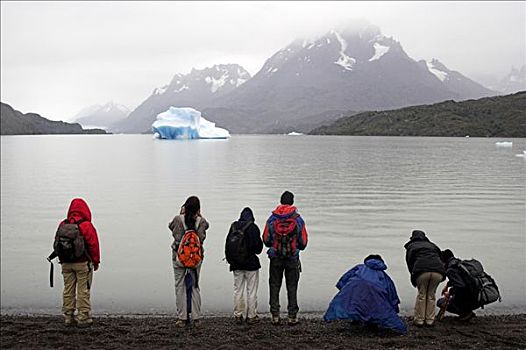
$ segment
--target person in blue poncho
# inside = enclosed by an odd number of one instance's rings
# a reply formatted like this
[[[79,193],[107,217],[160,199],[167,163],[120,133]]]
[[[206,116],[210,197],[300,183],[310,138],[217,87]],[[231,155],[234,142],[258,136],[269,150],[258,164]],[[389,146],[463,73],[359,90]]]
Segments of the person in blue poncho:
[[[332,300],[327,311],[324,316],[324,321],[343,320],[349,320],[363,322],[369,325],[376,325],[380,327],[390,329],[405,334],[407,333],[407,328],[405,324],[398,315],[400,301],[397,295],[396,289],[392,280],[385,271],[387,267],[380,255],[369,255],[364,260],[364,264],[357,265],[348,271],[341,277],[336,286],[339,290],[338,294]]]

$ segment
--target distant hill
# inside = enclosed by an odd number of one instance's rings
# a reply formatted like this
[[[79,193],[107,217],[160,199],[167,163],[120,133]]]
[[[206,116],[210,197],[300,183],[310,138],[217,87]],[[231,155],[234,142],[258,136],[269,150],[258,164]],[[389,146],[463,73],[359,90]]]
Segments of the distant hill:
[[[92,127],[108,129],[112,125],[126,118],[130,114],[130,110],[125,106],[111,101],[103,105],[98,104],[87,107],[78,112],[73,119],[84,127]]]
[[[68,123],[60,121],[55,121],[49,120],[34,113],[29,113],[25,114],[13,109],[10,105],[4,103],[0,103],[0,127],[1,135],[24,135],[47,134],[106,134],[105,130],[97,129],[83,129],[79,123]]]
[[[339,119],[329,126],[323,126],[312,130],[309,134],[328,135],[366,135],[389,136],[463,136],[467,135],[475,137],[526,137],[526,91],[510,95],[483,98],[476,100],[470,100],[459,102],[447,101],[430,105],[413,106],[396,110],[365,112]]]

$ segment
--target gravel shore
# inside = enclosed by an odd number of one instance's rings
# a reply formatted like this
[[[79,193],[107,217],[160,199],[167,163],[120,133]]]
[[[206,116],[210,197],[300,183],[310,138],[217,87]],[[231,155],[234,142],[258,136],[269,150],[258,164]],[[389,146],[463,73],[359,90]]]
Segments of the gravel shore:
[[[197,327],[176,328],[174,317],[143,316],[139,317],[95,317],[91,328],[65,328],[61,316],[24,316],[2,315],[0,324],[1,336],[0,344],[2,349],[124,349],[128,348],[171,349],[181,348],[188,349],[357,349],[526,349],[526,314],[514,315],[482,316],[474,318],[468,323],[460,323],[453,317],[447,317],[433,327],[418,328],[411,325],[409,317],[404,319],[409,325],[409,334],[401,335],[383,330],[376,330],[342,321],[326,323],[319,318],[300,318],[300,324],[293,326],[285,324],[277,326],[271,325],[269,317],[263,317],[257,325],[237,325],[230,317],[204,317]]]

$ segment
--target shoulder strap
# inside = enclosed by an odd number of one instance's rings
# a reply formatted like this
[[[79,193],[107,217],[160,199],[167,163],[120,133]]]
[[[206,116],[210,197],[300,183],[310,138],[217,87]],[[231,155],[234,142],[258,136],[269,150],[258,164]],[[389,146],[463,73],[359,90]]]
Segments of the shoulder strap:
[[[241,229],[240,231],[244,234],[246,229],[254,222],[252,221],[248,221]]]

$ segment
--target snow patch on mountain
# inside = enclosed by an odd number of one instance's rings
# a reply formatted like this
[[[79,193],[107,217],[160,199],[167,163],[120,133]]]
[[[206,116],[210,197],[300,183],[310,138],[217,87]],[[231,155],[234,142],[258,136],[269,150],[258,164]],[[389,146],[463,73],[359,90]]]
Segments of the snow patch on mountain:
[[[373,46],[375,50],[375,54],[367,61],[374,61],[379,59],[389,51],[390,47],[388,46],[384,46],[376,42],[375,42]]]
[[[432,62],[427,61],[425,62],[430,73],[434,74],[440,81],[444,82],[448,76],[448,73],[440,70],[436,67],[434,66]]]
[[[225,85],[228,76],[227,74],[223,74],[219,79],[216,79],[212,77],[208,76],[204,79],[206,83],[211,85],[211,92],[213,93],[217,92],[218,89]],[[217,66],[216,69],[218,68]]]
[[[334,62],[336,64],[341,66],[345,69],[351,71],[357,60],[347,55],[345,52],[347,48],[347,43],[345,40],[338,32],[334,31],[334,35],[335,35],[340,44],[340,50],[338,60]]]

